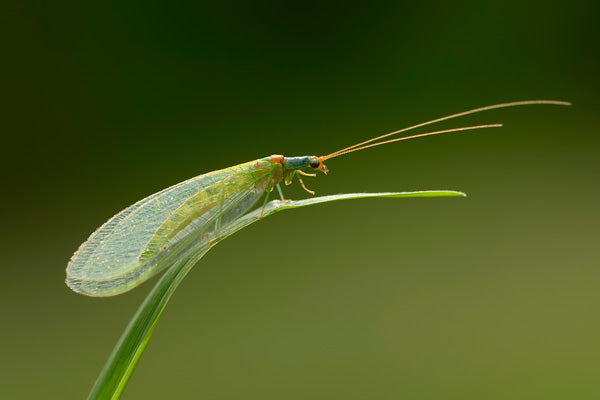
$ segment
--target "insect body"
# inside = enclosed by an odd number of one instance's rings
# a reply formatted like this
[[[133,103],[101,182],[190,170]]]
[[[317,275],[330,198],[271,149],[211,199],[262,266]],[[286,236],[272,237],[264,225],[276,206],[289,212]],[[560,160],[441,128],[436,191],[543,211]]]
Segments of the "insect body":
[[[304,167],[328,173],[325,160],[352,152],[393,142],[431,135],[502,126],[498,124],[481,125],[442,130],[382,141],[386,137],[440,121],[490,109],[529,104],[570,104],[565,102],[540,100],[508,103],[485,107],[455,114],[386,134],[340,150],[325,156],[285,157],[281,155],[273,155],[235,166],[204,174],[172,186],[137,202],[114,216],[92,234],[79,248],[72,257],[67,267],[67,285],[76,292],[92,296],[110,296],[124,292],[140,284],[184,256],[188,256],[202,246],[206,249],[223,232],[251,209],[266,192],[271,192],[276,186],[283,201],[284,199],[279,184],[283,182],[289,185],[296,176],[303,188],[313,194],[304,184],[301,175],[312,176],[316,174],[304,172]]]
[[[159,265],[167,266],[169,259],[179,255],[199,240],[215,240],[219,231],[248,211],[266,191],[270,191],[284,179],[289,184],[295,173],[301,168],[315,164],[316,157],[297,157],[291,158],[275,155],[201,175],[163,190],[136,203],[116,215],[97,230],[79,249],[73,256],[68,266],[67,284],[76,292],[93,296],[105,296],[117,294],[132,288],[160,271]],[[314,168],[326,171],[323,163]]]

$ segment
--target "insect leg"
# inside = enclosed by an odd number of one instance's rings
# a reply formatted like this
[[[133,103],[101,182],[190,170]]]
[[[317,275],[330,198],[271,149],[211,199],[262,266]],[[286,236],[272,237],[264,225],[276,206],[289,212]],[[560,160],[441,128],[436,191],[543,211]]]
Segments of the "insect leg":
[[[270,193],[268,190],[266,193],[265,199],[262,206],[261,211],[259,218],[260,220],[263,216],[263,213],[265,208],[270,195]]]
[[[307,176],[315,177],[316,175],[316,173],[307,173],[301,170],[297,170],[296,172],[302,175]]]
[[[304,183],[301,177],[299,176],[298,175],[298,179],[303,189],[310,193],[312,195],[316,194],[315,193],[315,192],[307,188]]]
[[[260,220],[263,216],[263,213],[270,195],[271,191],[272,191],[272,187],[271,186],[271,190],[266,190],[266,194],[265,199],[262,206],[261,212],[259,218]],[[271,177],[268,182],[266,186],[267,188],[271,185],[273,181],[273,177]],[[277,184],[278,188],[279,190],[279,186]]]
[[[279,194],[281,198],[282,201],[286,202],[289,201],[285,199],[282,192],[281,188],[279,184],[276,185],[276,186]]]

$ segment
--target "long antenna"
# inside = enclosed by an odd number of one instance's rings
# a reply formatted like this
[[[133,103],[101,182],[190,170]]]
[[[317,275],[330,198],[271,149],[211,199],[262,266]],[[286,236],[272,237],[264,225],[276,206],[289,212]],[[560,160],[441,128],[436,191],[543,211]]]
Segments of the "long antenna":
[[[455,132],[471,130],[490,128],[495,128],[502,127],[502,124],[489,124],[485,125],[481,125],[464,127],[450,129],[431,132],[423,133],[405,137],[398,138],[370,144],[365,145],[360,147],[350,148],[343,151],[336,152],[335,154],[323,157],[323,161],[324,160],[340,156],[349,153],[356,151],[363,150],[368,148],[400,141],[412,139],[416,138],[441,134]]]
[[[498,104],[474,109],[436,119],[388,133],[342,149],[323,157],[323,159],[332,158],[342,154],[346,154],[350,150],[367,144],[386,137],[404,132],[424,126],[450,119],[493,109],[524,105],[543,104],[563,105],[568,106],[572,104],[570,102],[549,100],[530,100],[526,101],[521,101]]]

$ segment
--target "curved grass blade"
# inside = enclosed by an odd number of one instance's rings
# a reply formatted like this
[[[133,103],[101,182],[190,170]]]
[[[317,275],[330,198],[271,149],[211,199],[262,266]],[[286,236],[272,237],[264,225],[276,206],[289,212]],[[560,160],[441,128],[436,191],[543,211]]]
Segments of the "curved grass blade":
[[[440,197],[465,196],[464,193],[452,191],[423,191],[419,192],[359,193],[324,196],[302,200],[285,202],[277,200],[267,203],[263,209],[259,208],[241,217],[236,221],[225,228],[218,239],[196,250],[195,254],[174,262],[156,284],[137,311],[120,338],[96,381],[88,399],[119,399],[123,392],[138,362],[150,339],[164,309],[177,287],[191,269],[214,245],[243,228],[267,216],[282,210],[340,200],[377,197],[401,198],[418,197]]]

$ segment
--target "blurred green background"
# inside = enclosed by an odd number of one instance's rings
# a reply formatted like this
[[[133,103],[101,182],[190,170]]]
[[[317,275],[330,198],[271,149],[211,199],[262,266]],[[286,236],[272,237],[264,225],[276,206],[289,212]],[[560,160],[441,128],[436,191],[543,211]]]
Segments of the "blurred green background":
[[[99,300],[74,294],[63,283],[68,258],[94,229],[119,210],[152,193],[186,178],[275,153],[288,155],[325,154],[373,136],[466,109],[508,101],[543,98],[573,101],[574,107],[534,106],[493,111],[436,126],[442,128],[481,123],[505,123],[502,129],[439,136],[377,148],[329,161],[330,175],[307,179],[307,185],[320,195],[347,192],[455,189],[467,192],[468,198],[387,200],[377,199],[337,203],[280,213],[242,231],[212,250],[184,281],[170,303],[123,398],[290,399],[554,399],[600,397],[600,339],[599,167],[600,9],[598,1],[528,2],[335,2],[161,2],[58,2],[22,2],[4,6],[3,109],[2,274],[0,298],[2,304],[0,398],[84,398],[125,326],[156,279],[124,295]],[[296,184],[285,192],[294,199],[307,196]]]

